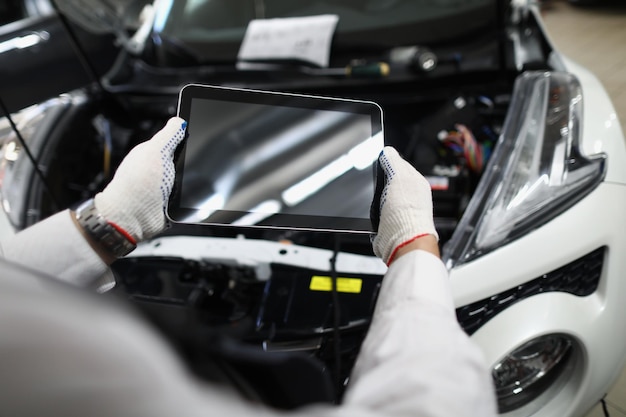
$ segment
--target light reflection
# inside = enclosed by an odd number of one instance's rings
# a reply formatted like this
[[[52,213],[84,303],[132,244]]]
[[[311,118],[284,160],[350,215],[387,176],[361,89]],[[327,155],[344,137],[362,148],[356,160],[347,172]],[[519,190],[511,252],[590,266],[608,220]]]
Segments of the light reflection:
[[[338,126],[348,118],[348,115],[338,112],[317,112],[306,119],[301,121],[293,126],[283,129],[276,134],[272,136],[270,140],[253,147],[251,152],[243,153],[243,159],[238,163],[240,171],[247,172],[260,165],[290,151],[300,145],[316,139],[334,126]]]
[[[0,54],[13,50],[18,49],[22,49],[30,47],[35,45],[44,40],[41,35],[35,34],[27,35],[11,39],[0,43]]]
[[[382,132],[373,136],[351,149],[347,154],[340,157],[322,168],[306,178],[283,191],[282,196],[283,201],[289,206],[295,206],[320,190],[333,181],[353,168],[358,170],[362,170],[370,166],[377,159],[379,154],[382,149],[384,140]]]
[[[225,203],[225,199],[223,195],[219,194],[213,194],[207,199],[198,206],[198,210],[186,218],[185,217],[185,221],[192,222],[200,222],[206,219],[211,216],[214,212],[223,208]]]
[[[20,152],[20,148],[18,146],[15,141],[11,141],[6,144],[4,151],[4,157],[7,161],[14,162],[18,160]]]
[[[171,9],[174,3],[174,0],[157,0],[154,5],[154,9],[156,12],[153,28],[155,32],[162,32],[165,25],[169,16]]]
[[[280,202],[276,200],[268,200],[261,203],[254,207],[250,210],[251,212],[243,216],[239,219],[231,223],[237,226],[248,226],[256,224],[269,217],[275,214],[280,212],[282,206]]]
[[[543,185],[549,184],[549,180],[548,176],[544,174],[539,177],[532,185],[525,184],[507,206],[507,210],[510,210],[519,206],[534,193],[537,189]]]
[[[285,203],[290,206],[295,206],[320,190],[325,186],[351,169],[352,165],[348,156],[344,155],[306,178],[285,190],[282,194],[282,198]]]
[[[382,132],[380,132],[351,149],[348,154],[350,158],[353,167],[358,170],[362,170],[371,166],[373,162],[377,159],[384,145],[384,141]]]
[[[561,140],[555,145],[549,179],[549,186],[557,186],[562,185],[565,179],[565,175],[567,171],[565,165],[568,151],[567,146],[565,140]]]

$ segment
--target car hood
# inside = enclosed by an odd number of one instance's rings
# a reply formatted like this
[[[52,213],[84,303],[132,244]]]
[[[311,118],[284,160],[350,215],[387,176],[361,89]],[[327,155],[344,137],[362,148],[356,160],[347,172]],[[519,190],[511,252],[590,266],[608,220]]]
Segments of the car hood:
[[[395,0],[377,0],[324,2],[320,1],[294,2],[287,0],[266,0],[262,1],[242,0],[225,2],[156,0],[151,4],[146,0],[134,2],[91,0],[57,0],[59,9],[76,23],[90,31],[115,33],[124,43],[131,31],[139,31],[142,25],[151,27],[144,32],[151,32],[155,37],[176,43],[200,63],[234,62],[250,20],[326,15],[337,15],[338,21],[333,39],[333,54],[340,54],[344,51],[383,50],[403,45],[441,45],[470,36],[496,38],[503,8],[497,0],[429,0],[417,1]]]
[[[147,0],[129,2],[117,0],[54,0],[60,11],[74,22],[90,32],[99,33],[113,33],[117,34],[137,28],[141,13],[143,7],[151,3]]]

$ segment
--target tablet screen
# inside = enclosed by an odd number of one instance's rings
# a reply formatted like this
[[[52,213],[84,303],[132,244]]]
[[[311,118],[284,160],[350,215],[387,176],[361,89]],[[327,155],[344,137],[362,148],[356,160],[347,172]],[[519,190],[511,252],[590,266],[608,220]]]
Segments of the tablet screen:
[[[222,225],[359,232],[370,232],[369,208],[375,187],[374,163],[383,147],[382,111],[379,106],[371,102],[201,85],[187,85],[180,92],[178,114],[188,122],[187,137],[177,155],[175,183],[168,206],[168,215],[172,221]]]

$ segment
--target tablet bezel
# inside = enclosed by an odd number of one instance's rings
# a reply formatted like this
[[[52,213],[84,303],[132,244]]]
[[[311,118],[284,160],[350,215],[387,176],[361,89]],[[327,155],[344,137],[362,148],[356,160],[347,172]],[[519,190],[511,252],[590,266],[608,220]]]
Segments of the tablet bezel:
[[[288,107],[304,108],[309,109],[338,111],[369,116],[373,135],[379,132],[384,136],[382,108],[376,102],[368,101],[290,93],[231,87],[197,84],[187,84],[180,90],[179,95],[177,115],[187,121],[190,127],[193,122],[190,118],[193,100],[209,99],[207,100],[282,106],[288,101]],[[180,206],[182,181],[184,175],[185,145],[188,137],[180,145],[175,158],[176,173],[172,190],[166,211],[169,220],[176,223],[181,223],[246,228],[285,229],[351,233],[373,233],[370,218],[339,217],[322,215],[303,215],[278,213],[271,216],[272,224],[255,224],[242,226],[226,222],[205,221],[191,222],[185,220],[199,210]],[[372,191],[375,186],[374,174],[372,176]],[[224,213],[233,212],[226,210],[218,210]],[[245,211],[232,213],[250,213]]]

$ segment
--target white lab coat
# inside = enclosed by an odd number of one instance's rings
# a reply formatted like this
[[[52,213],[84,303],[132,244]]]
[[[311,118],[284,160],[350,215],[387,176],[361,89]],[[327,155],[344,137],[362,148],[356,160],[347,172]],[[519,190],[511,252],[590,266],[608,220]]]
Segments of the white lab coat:
[[[18,278],[7,265],[0,281],[0,415],[25,417],[47,415],[70,417],[125,416],[186,416],[266,416],[270,415],[372,417],[378,416],[445,417],[473,416],[486,417],[497,415],[492,382],[479,349],[457,324],[445,266],[438,258],[425,251],[414,251],[396,260],[386,274],[369,332],[363,344],[341,406],[316,405],[289,412],[273,410],[241,399],[236,393],[200,381],[189,372],[169,344],[141,320],[110,300],[48,280]],[[108,269],[92,251],[75,228],[67,212],[62,212],[22,233],[3,246],[5,257],[83,286],[90,285]],[[54,236],[54,245],[46,244],[41,236]]]

